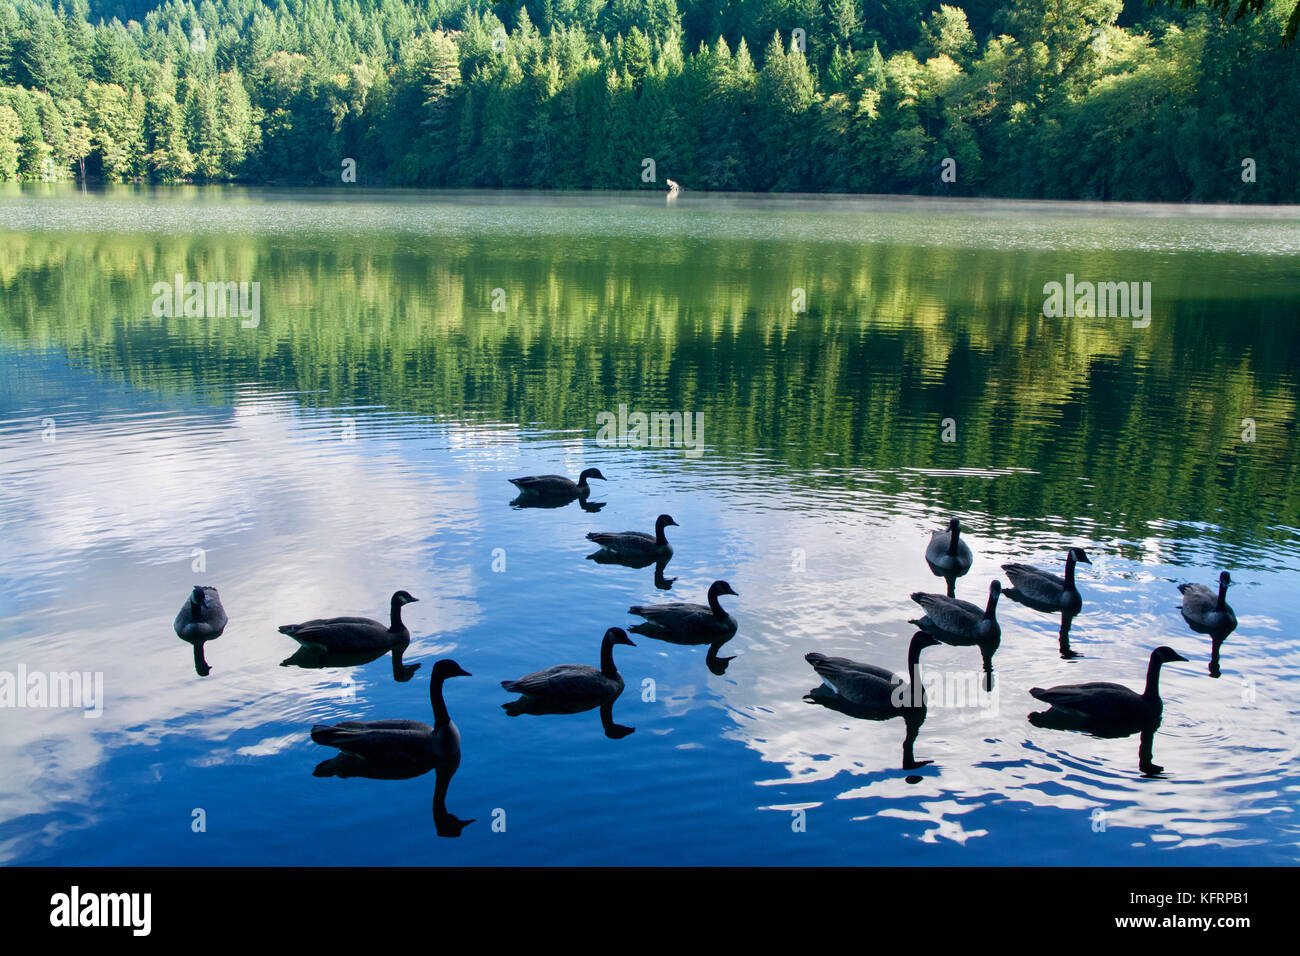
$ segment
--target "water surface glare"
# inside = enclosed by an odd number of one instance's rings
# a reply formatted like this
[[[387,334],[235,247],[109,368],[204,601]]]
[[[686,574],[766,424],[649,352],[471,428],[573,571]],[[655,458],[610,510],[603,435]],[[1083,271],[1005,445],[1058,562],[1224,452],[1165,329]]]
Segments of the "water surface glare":
[[[0,706],[0,861],[9,864],[1294,864],[1300,856],[1300,645],[1293,624],[1300,573],[1296,408],[1300,345],[1300,214],[1293,210],[751,197],[540,194],[306,192],[211,189],[72,191],[35,188],[0,192],[0,675],[102,674],[102,715],[76,708]],[[810,650],[905,671],[917,591],[944,591],[923,560],[928,534],[959,516],[975,559],[955,594],[979,605],[1008,561],[1061,569],[1068,545],[1087,547],[1071,660],[1059,655],[1056,619],[1003,598],[993,694],[984,693],[979,649],[941,645],[922,653],[923,670],[941,688],[914,740],[919,768],[903,769],[904,720],[862,721],[803,700],[820,681],[803,659]],[[634,625],[629,605],[701,600],[715,578],[731,582],[738,635],[713,650],[639,637],[614,655],[627,684],[611,720],[635,731],[614,740],[598,713],[507,716],[500,682],[555,663],[597,663],[604,629]],[[433,772],[406,780],[318,779],[312,769],[334,753],[310,741],[312,723],[399,717],[430,721],[429,670],[448,656],[474,674],[445,685],[464,755],[445,795],[446,811],[470,823],[456,839],[441,838]],[[1154,776],[1138,772],[1138,736],[1108,739],[1030,725],[1030,688],[1097,680],[1141,688],[1150,650],[1165,643],[1190,660],[1165,666]],[[353,667],[280,666],[297,647],[276,625],[339,614],[382,618],[399,587],[420,599],[405,609],[414,678],[400,683],[387,656]],[[1151,320],[1045,317],[1045,283],[1151,282]],[[235,316],[156,316],[154,284],[188,280],[260,283],[260,316],[251,328]],[[674,557],[659,571],[589,561],[588,531],[650,530],[658,513],[672,514]],[[1177,583],[1212,583],[1226,567],[1238,621],[1211,674],[1211,640],[1183,623]],[[698,448],[638,446],[599,438],[599,422],[639,412],[698,415]],[[205,650],[206,677],[171,623],[195,583],[218,587],[231,623]],[[589,507],[517,508],[508,477],[601,469]]]

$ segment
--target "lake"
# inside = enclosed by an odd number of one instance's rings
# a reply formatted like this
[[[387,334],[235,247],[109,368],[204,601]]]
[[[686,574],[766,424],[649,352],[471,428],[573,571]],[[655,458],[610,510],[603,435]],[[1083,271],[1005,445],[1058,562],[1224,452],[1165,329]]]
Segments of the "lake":
[[[0,193],[0,667],[16,686],[84,673],[94,707],[13,694],[0,711],[0,861],[9,864],[578,864],[1279,865],[1300,858],[1300,640],[1293,622],[1299,584],[1300,212],[1294,209],[708,195],[309,191],[190,188],[90,192],[35,186]],[[904,721],[859,719],[803,699],[820,681],[803,657],[813,651],[905,671],[917,591],[944,592],[923,558],[930,532],[959,516],[975,562],[954,593],[979,605],[1008,561],[1060,570],[1068,546],[1086,547],[1070,660],[1059,653],[1056,619],[1005,599],[990,692],[977,648],[939,645],[920,658],[936,692],[903,768]],[[500,682],[555,663],[597,663],[604,629],[634,625],[629,605],[701,600],[714,579],[729,581],[738,633],[721,647],[682,646],[636,634],[614,655],[627,687],[610,712],[508,716]],[[474,675],[446,682],[446,702],[462,736],[462,762],[449,780],[314,777],[332,751],[309,740],[313,723],[400,717],[430,721],[429,672],[445,656]],[[1162,644],[1189,660],[1164,666],[1153,775],[1139,772],[1137,736],[1113,739],[1031,725],[1031,687],[1108,680],[1141,689],[1150,652]],[[396,681],[391,657],[348,666],[282,666],[298,646],[276,626],[335,614],[383,618],[398,588],[420,599],[405,609],[414,677]],[[596,562],[588,531],[651,530],[660,512],[674,516],[672,560],[659,569]],[[1179,582],[1213,583],[1225,568],[1239,625],[1217,652],[1179,616]],[[198,659],[171,624],[195,584],[217,587],[231,622]],[[509,477],[603,472],[590,499],[554,508],[517,507]],[[1097,288],[1099,305],[1054,315],[1048,285]],[[653,444],[636,423],[659,412]]]

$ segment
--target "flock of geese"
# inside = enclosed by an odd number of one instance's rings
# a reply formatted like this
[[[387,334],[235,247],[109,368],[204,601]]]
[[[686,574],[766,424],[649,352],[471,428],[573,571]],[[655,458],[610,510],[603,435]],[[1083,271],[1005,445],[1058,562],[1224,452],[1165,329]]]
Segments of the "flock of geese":
[[[861,719],[880,720],[902,717],[907,727],[902,766],[909,771],[932,762],[915,760],[912,749],[928,707],[919,669],[921,652],[937,644],[980,649],[988,690],[993,690],[993,657],[1002,640],[996,610],[1001,594],[1036,611],[1060,615],[1060,652],[1063,659],[1080,656],[1069,647],[1069,626],[1084,605],[1075,579],[1077,565],[1091,563],[1083,547],[1067,549],[1064,576],[1019,562],[1001,566],[1012,587],[992,580],[984,607],[955,598],[955,581],[970,571],[974,558],[956,517],[944,529],[933,532],[924,556],[933,574],[946,578],[947,593],[912,593],[911,598],[923,612],[909,646],[906,677],[869,663],[811,652],[804,658],[823,682],[803,699]],[[441,659],[432,668],[430,685],[433,725],[403,718],[313,725],[311,739],[339,753],[315,767],[314,775],[403,779],[438,770],[433,816],[440,836],[456,836],[469,823],[446,812],[446,786],[460,761],[460,735],[444,701],[443,686],[448,678],[472,675],[452,659]],[[1142,692],[1116,683],[1094,682],[1030,689],[1030,694],[1050,707],[1028,717],[1037,726],[1119,738],[1140,732],[1139,767],[1148,776],[1163,772],[1152,760],[1152,738],[1162,719],[1159,679],[1162,664],[1188,661],[1166,645],[1152,650]],[[509,715],[573,713],[599,708],[606,735],[615,740],[633,732],[613,722],[612,707],[625,685],[613,659],[616,645],[636,646],[622,627],[608,627],[602,638],[598,665],[559,664],[499,683],[519,698],[502,705]],[[401,655],[412,639],[401,610],[418,599],[403,589],[392,594],[388,624],[362,617],[320,618],[277,628],[300,646],[283,664],[305,667],[355,666],[391,652],[395,681],[409,681],[420,665],[403,665]],[[682,645],[709,645],[708,668],[721,675],[731,659],[718,657],[717,650],[737,633],[737,621],[719,604],[719,597],[738,594],[725,580],[717,580],[708,588],[706,604],[674,603],[631,606],[628,613],[643,619],[631,632]],[[678,524],[670,515],[660,514],[652,532],[591,532],[586,537],[599,547],[591,559],[637,567],[656,563],[656,585],[670,588],[661,571],[673,552],[664,530]],[[1182,616],[1194,631],[1212,636],[1211,676],[1218,677],[1218,648],[1238,623],[1225,599],[1231,576],[1224,570],[1217,591],[1200,584],[1180,584]],[[202,677],[211,672],[203,656],[203,644],[222,635],[228,620],[216,588],[196,585],[173,623],[177,635],[194,646],[195,669]],[[558,507],[576,500],[589,512],[602,506],[588,501],[591,479],[605,479],[598,469],[588,467],[576,481],[556,474],[509,479],[521,494],[512,504],[522,507]]]

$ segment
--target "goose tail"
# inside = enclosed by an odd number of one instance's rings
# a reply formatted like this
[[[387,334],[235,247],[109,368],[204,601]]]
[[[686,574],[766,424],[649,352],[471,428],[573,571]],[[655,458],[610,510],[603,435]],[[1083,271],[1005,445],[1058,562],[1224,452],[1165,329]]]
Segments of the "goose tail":
[[[317,724],[312,727],[310,733],[311,738],[315,743],[328,746],[341,747],[356,736],[354,731],[329,725]]]

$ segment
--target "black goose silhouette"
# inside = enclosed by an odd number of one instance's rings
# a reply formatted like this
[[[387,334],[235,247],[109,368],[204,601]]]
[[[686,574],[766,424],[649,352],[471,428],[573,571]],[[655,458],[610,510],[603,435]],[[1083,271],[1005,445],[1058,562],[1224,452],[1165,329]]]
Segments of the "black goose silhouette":
[[[803,699],[859,719],[878,721],[901,717],[905,723],[902,767],[906,770],[917,769],[933,762],[929,760],[917,761],[914,756],[914,745],[927,713],[927,703],[919,672],[919,658],[922,650],[941,642],[923,630],[913,634],[908,653],[908,679],[875,665],[860,663],[844,658],[826,656],[819,653],[809,653],[804,658],[825,682],[808,692]]]
[[[436,832],[443,837],[457,837],[475,819],[460,819],[446,809],[446,797],[450,781],[459,767],[461,759],[461,741],[459,732],[449,715],[443,697],[443,683],[452,676],[472,676],[451,659],[436,661],[431,674],[430,696],[435,719],[433,727],[411,720],[386,720],[313,726],[311,736],[316,743],[339,748],[339,754],[318,764],[313,771],[313,776],[397,780],[411,779],[436,769],[436,776],[432,810]]]
[[[519,494],[510,504],[518,508],[554,508],[563,507],[576,500],[585,512],[598,512],[606,503],[588,501],[591,489],[588,483],[589,479],[607,480],[597,468],[586,468],[576,482],[564,476],[556,475],[528,476],[507,480],[519,489]]]
[[[174,621],[174,629],[178,637],[192,645],[194,666],[197,676],[206,677],[212,672],[205,659],[204,647],[207,642],[221,636],[228,622],[228,618],[215,587],[196,585]]]
[[[656,520],[654,534],[636,531],[620,532],[591,532],[586,535],[587,539],[595,543],[605,550],[626,557],[666,557],[674,552],[665,535],[665,527],[670,526],[678,526],[674,519],[666,514],[660,514]]]
[[[952,646],[977,646],[981,653],[985,675],[985,688],[991,692],[993,688],[993,658],[1000,645],[1001,630],[996,618],[996,608],[1001,590],[1000,581],[994,580],[989,585],[989,598],[985,609],[968,602],[943,595],[915,592],[910,597],[927,613],[921,618],[908,621],[942,642]]]
[[[614,723],[612,716],[613,705],[624,689],[624,680],[613,663],[613,647],[617,644],[636,646],[621,628],[611,627],[604,634],[601,647],[601,666],[597,668],[586,665],[559,665],[528,674],[518,679],[501,681],[502,688],[522,696],[501,706],[509,716],[571,714],[585,712],[599,707],[604,734],[611,739],[620,739],[632,733],[635,729]]]
[[[341,617],[311,620],[297,624],[281,625],[278,630],[304,645],[325,652],[354,653],[378,649],[387,650],[410,641],[410,633],[401,616],[402,606],[419,601],[405,590],[398,590],[392,596],[390,602],[390,623],[387,627],[373,619],[357,617]]]
[[[973,556],[970,548],[965,542],[960,540],[960,521],[955,517],[949,520],[948,526],[945,530],[932,532],[931,539],[926,550],[926,561],[933,574],[944,578],[947,585],[947,597],[951,598],[955,596],[955,580],[969,572],[973,562]]]
[[[738,595],[725,580],[712,582],[707,594],[707,604],[675,603],[656,605],[639,605],[628,608],[630,613],[646,619],[629,629],[634,633],[681,646],[709,646],[705,664],[714,675],[723,675],[733,657],[720,657],[717,651],[737,633],[736,620],[721,607],[718,598],[723,595]]]
[[[1039,612],[1061,614],[1058,644],[1061,656],[1068,659],[1081,656],[1070,648],[1069,635],[1072,622],[1082,608],[1082,599],[1075,582],[1075,571],[1077,563],[1092,564],[1083,548],[1071,547],[1067,552],[1065,577],[1061,577],[1037,567],[1023,564],[1006,564],[1002,566],[1013,586],[1003,592],[1010,599]]]
[[[1139,768],[1143,774],[1154,775],[1164,771],[1152,761],[1153,736],[1162,721],[1163,703],[1159,694],[1160,671],[1164,663],[1188,660],[1167,646],[1159,646],[1150,655],[1144,692],[1139,693],[1125,686],[1107,682],[1095,682],[1073,685],[1061,685],[1046,689],[1034,687],[1029,692],[1033,697],[1050,705],[1049,711],[1030,713],[1028,720],[1037,727],[1084,732],[1103,738],[1120,738],[1142,733],[1139,751]]]
[[[1213,678],[1221,677],[1220,650],[1225,640],[1237,627],[1237,619],[1234,611],[1226,601],[1227,588],[1232,584],[1229,571],[1222,571],[1219,577],[1218,593],[1203,585],[1186,583],[1178,585],[1183,598],[1180,608],[1183,618],[1193,631],[1210,636],[1212,642],[1209,672]]]
[[[399,764],[403,761],[414,763],[442,759],[459,750],[460,742],[459,731],[449,715],[443,696],[443,683],[453,676],[472,676],[453,660],[444,659],[436,662],[431,673],[430,698],[435,720],[433,725],[406,719],[391,719],[372,721],[348,721],[333,725],[318,724],[312,727],[311,736],[316,743],[333,747],[362,759],[382,760],[390,764]]]

